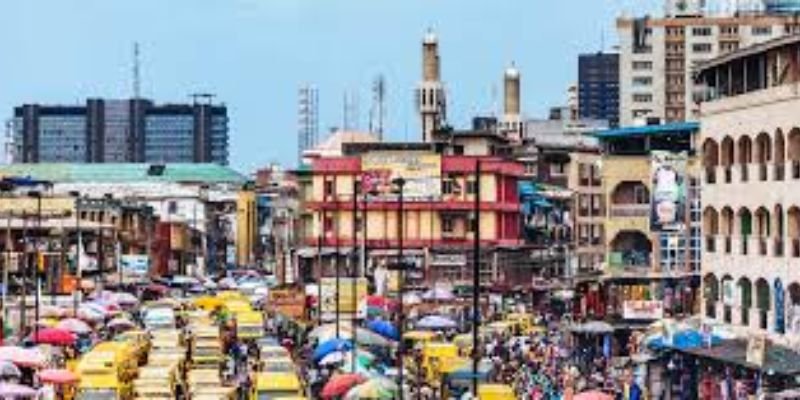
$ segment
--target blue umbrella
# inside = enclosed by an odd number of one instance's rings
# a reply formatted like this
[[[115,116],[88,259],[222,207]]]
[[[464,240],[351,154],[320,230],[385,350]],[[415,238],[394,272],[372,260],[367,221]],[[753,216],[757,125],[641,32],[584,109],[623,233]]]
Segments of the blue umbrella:
[[[324,342],[318,345],[315,349],[313,353],[313,358],[315,362],[319,362],[323,358],[329,354],[334,352],[341,351],[347,351],[352,350],[353,346],[351,341],[342,339],[335,338]]]
[[[427,316],[419,320],[416,324],[417,328],[424,329],[430,329],[435,330],[456,328],[457,324],[454,320],[442,316],[433,315]]]
[[[389,339],[395,340],[399,340],[400,338],[399,332],[395,326],[389,322],[384,320],[376,320],[368,322],[367,328],[376,333],[380,335]]]

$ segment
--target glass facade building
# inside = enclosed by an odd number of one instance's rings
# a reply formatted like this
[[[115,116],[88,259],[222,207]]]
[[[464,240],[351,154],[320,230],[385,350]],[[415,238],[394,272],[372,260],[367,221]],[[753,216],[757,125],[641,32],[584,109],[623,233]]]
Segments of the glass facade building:
[[[583,54],[579,56],[578,75],[578,93],[579,113],[581,118],[606,120],[611,128],[619,126],[619,55],[614,53],[598,53],[594,54]]]
[[[222,165],[228,165],[228,123],[227,110],[224,105],[202,104],[172,104],[156,105],[151,100],[138,99],[122,100],[88,99],[85,106],[76,106],[25,104],[14,109],[13,126],[13,162],[22,163],[53,162],[86,163],[123,162],[163,163],[216,163]]]

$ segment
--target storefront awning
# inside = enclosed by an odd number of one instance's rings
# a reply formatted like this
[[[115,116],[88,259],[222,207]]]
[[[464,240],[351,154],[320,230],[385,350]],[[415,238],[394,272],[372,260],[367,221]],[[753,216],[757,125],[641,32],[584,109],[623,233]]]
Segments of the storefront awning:
[[[771,343],[767,345],[766,352],[764,359],[764,365],[760,366],[747,362],[747,340],[741,339],[736,339],[732,340],[723,340],[720,344],[711,347],[695,348],[680,350],[685,353],[701,357],[737,365],[753,370],[767,371],[777,375],[790,376],[800,375],[800,353],[789,348],[781,345]]]

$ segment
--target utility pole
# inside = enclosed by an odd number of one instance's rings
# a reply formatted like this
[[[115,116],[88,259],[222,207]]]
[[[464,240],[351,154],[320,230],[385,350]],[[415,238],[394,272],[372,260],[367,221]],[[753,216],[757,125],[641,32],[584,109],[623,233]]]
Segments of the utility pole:
[[[404,178],[400,177],[393,180],[393,184],[395,185],[398,192],[398,221],[397,225],[398,229],[398,272],[399,312],[398,318],[399,332],[401,340],[398,344],[398,365],[399,387],[400,400],[404,400],[404,391],[403,387],[404,381],[404,348],[402,338],[405,330],[404,299],[404,283],[405,276],[404,272],[405,268],[404,251],[404,188],[406,181]]]
[[[480,189],[481,165],[481,160],[477,159],[475,167],[475,182],[474,205],[473,211],[474,215],[473,254],[473,297],[472,346],[473,369],[472,378],[473,399],[478,399],[478,383],[479,347],[480,303],[479,305],[480,290],[480,211],[481,193]]]

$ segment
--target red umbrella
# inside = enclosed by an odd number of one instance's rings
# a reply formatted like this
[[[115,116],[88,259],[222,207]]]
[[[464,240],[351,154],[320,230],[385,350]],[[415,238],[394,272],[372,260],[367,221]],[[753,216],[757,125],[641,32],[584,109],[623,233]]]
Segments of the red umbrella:
[[[369,295],[371,296],[367,296],[366,301],[367,305],[370,307],[382,308],[386,308],[388,304],[388,300],[385,297],[376,295]]]
[[[322,398],[332,398],[346,394],[351,388],[366,381],[366,378],[359,374],[340,374],[332,377],[330,379],[323,388],[321,395]]]
[[[70,346],[74,344],[76,340],[75,335],[67,330],[55,328],[45,328],[38,331],[31,336],[32,341],[38,344],[48,344],[56,346]]]
[[[45,383],[62,384],[68,384],[77,382],[79,378],[76,374],[68,370],[64,369],[47,369],[41,371],[38,375],[40,380]]]

